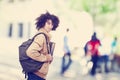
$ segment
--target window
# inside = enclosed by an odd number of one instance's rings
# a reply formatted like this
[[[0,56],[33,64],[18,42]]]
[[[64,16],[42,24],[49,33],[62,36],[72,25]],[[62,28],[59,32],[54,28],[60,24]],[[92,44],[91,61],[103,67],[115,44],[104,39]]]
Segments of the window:
[[[12,37],[13,28],[13,24],[11,23],[10,22],[9,29],[8,36],[11,37]]]
[[[18,32],[19,36],[19,37],[23,37],[23,23],[19,23],[18,26],[19,24],[19,31],[18,29],[19,33]]]

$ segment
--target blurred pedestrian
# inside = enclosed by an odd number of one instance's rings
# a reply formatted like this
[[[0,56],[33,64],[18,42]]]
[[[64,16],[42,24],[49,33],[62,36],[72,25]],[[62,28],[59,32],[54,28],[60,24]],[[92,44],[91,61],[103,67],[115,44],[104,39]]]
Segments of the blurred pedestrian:
[[[107,73],[111,70],[109,69],[109,62],[110,62],[109,57],[110,56],[110,44],[111,44],[111,38],[108,35],[104,35],[103,39],[101,40],[102,46],[100,47],[100,60],[98,61],[104,65],[104,71]],[[101,69],[103,69],[101,68]],[[102,71],[103,71],[103,70]]]
[[[93,77],[96,73],[97,64],[99,59],[99,48],[101,44],[100,40],[97,38],[96,33],[95,31],[92,36],[90,42],[89,40],[87,44],[88,50],[87,55],[91,55],[91,60],[93,63],[93,65],[91,71],[91,75],[93,75]]]
[[[44,35],[39,35],[37,36],[36,36],[33,42],[27,50],[27,56],[28,56],[33,59],[37,61],[44,62],[42,66],[38,71],[30,73],[27,74],[28,78],[27,80],[46,80],[46,77],[48,72],[49,66],[53,59],[52,55],[48,53],[50,52],[47,50],[48,48],[46,44],[46,40]],[[59,21],[58,17],[54,15],[49,13],[50,12],[46,12],[46,13],[39,16],[36,20],[36,29],[39,31],[36,33],[44,33],[47,37],[47,41],[49,44],[51,37],[49,32],[52,30],[56,30],[57,26],[58,28]]]
[[[71,53],[68,43],[68,36],[69,28],[67,28],[66,31],[66,33],[64,37],[64,54],[62,58],[61,72],[61,74],[65,74],[64,73],[70,66],[72,62],[71,57]]]
[[[86,46],[88,46],[88,42],[86,42],[83,49],[84,49],[85,56],[86,56],[88,51],[88,47]]]
[[[117,37],[114,37],[114,38],[111,44],[111,54],[115,54],[117,49]]]
[[[114,38],[111,44],[111,53],[110,57],[111,63],[111,70],[114,71],[115,61],[115,54],[117,54],[117,46],[118,42],[117,37],[114,37]]]

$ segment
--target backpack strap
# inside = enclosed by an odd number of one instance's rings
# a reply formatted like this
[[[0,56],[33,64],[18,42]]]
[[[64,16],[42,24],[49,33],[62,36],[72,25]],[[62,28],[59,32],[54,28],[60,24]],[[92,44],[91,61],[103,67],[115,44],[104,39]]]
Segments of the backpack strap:
[[[48,46],[49,45],[47,37],[45,33],[41,32],[42,33],[37,33],[32,39],[33,42],[35,38],[35,37],[41,34],[43,34],[45,36],[47,48],[48,53],[50,53]]]

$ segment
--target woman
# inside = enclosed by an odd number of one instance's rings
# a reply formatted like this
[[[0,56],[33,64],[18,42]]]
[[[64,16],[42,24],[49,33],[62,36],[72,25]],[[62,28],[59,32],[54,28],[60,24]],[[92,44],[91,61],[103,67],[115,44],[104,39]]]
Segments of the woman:
[[[28,79],[26,80],[46,80],[46,76],[48,72],[49,66],[49,65],[52,61],[53,59],[52,55],[48,53],[49,51],[48,52],[48,47],[47,45],[45,36],[43,34],[39,34],[41,35],[36,36],[33,42],[27,50],[27,56],[28,56],[33,59],[37,61],[44,62],[44,63],[41,68],[37,71],[32,73],[28,73]],[[46,13],[39,16],[36,20],[36,28],[38,31],[38,33],[44,33],[47,37],[47,41],[49,44],[51,37],[49,32],[52,30],[56,30],[57,26],[58,28],[59,21],[58,17],[54,15],[49,13],[50,12],[46,12]]]

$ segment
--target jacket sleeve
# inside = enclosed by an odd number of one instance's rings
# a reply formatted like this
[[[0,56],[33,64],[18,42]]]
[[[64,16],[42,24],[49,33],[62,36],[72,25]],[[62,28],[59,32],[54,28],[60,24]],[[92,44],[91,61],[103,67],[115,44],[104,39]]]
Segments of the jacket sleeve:
[[[33,59],[37,61],[44,62],[48,61],[47,60],[47,58],[44,54],[44,51],[40,51],[43,49],[44,45],[45,39],[44,35],[40,35],[36,36],[34,40],[27,50],[26,52],[27,56],[28,56]]]

